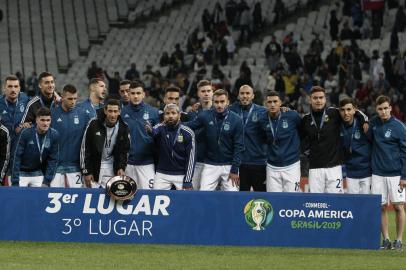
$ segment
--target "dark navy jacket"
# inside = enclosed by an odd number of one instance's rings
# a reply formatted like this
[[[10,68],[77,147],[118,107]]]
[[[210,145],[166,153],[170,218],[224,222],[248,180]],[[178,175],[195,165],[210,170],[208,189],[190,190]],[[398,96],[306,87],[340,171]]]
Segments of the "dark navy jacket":
[[[34,126],[23,130],[17,140],[16,147],[13,158],[11,176],[13,185],[18,185],[20,175],[21,176],[44,176],[43,182],[49,186],[55,175],[59,158],[59,134],[55,129],[51,128],[48,130],[46,134],[38,135],[38,141],[36,136],[37,132],[35,124]],[[42,160],[40,157],[40,151],[43,147]]]
[[[360,122],[355,117],[352,126],[344,123],[342,124],[340,134],[344,150],[345,165],[347,174],[348,177],[357,179],[364,178],[371,176],[371,144],[367,136],[364,132]]]
[[[279,167],[285,167],[293,164],[299,161],[300,157],[300,143],[299,130],[301,122],[301,116],[295,111],[291,111],[283,112],[281,111],[278,117],[274,119],[270,117],[268,112],[262,113],[260,120],[261,128],[266,134],[268,149],[268,158],[267,162],[272,166]],[[275,135],[271,132],[273,127]]]
[[[100,103],[97,107],[94,107],[91,102],[90,99],[87,99],[83,101],[78,103],[77,106],[77,107],[81,108],[89,115],[89,119],[95,118],[97,114],[96,112],[97,110],[104,107],[104,104]]]
[[[25,93],[21,92],[20,93],[16,103],[11,103],[7,101],[4,95],[0,97],[0,120],[3,125],[8,129],[11,141],[12,150],[14,150],[14,145],[17,135],[15,130],[19,125],[24,115],[27,105],[29,98]]]
[[[82,138],[88,123],[90,121],[89,116],[82,108],[75,107],[70,111],[67,112],[62,109],[62,106],[59,106],[52,111],[52,118],[51,127],[58,131],[59,135],[59,162],[57,170],[58,173],[65,173],[80,172],[80,153]]]
[[[219,114],[213,109],[201,112],[194,121],[183,123],[195,130],[202,128],[204,129],[206,150],[206,157],[203,163],[215,165],[232,165],[230,172],[233,173],[238,173],[241,162],[241,154],[244,150],[243,139],[243,131],[242,122],[238,115],[227,109],[223,113]]]
[[[205,138],[204,128],[202,128],[194,130],[196,142],[196,162],[198,162],[203,163],[205,158],[206,153]],[[199,108],[199,110],[195,112],[189,112],[188,114],[191,121],[195,120],[199,114],[206,110]]]
[[[266,108],[263,107],[256,104],[251,104],[246,107],[241,106],[239,102],[237,102],[230,106],[230,110],[234,112],[239,115],[242,121],[244,136],[244,150],[241,155],[241,164],[260,165],[265,165],[267,157],[267,146],[264,134],[261,132],[259,132],[260,128],[260,116],[266,112]]]
[[[372,159],[371,163],[372,169],[372,174],[380,176],[401,176],[402,180],[406,179],[406,126],[393,116],[384,123],[378,117],[371,119],[368,134],[373,139],[372,154]]]
[[[159,123],[159,117],[157,109],[143,102],[136,106],[131,104],[123,108],[121,113],[121,117],[124,122],[128,125],[130,132],[131,142],[131,146],[129,154],[128,164],[133,165],[143,165],[154,164],[154,141],[152,137],[148,134],[145,128],[146,123],[149,122],[153,126]]]
[[[189,128],[181,124],[174,126],[172,126],[162,123],[155,126],[152,131],[152,135],[156,142],[158,149],[159,160],[155,171],[165,174],[172,175],[184,175],[184,184],[188,186],[192,186],[191,182],[195,164],[195,136],[193,131]]]

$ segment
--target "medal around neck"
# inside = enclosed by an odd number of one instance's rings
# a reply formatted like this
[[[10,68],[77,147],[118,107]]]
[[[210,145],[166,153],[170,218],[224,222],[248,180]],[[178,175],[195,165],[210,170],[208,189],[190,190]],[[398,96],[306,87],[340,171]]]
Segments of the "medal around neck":
[[[106,191],[108,195],[112,198],[116,200],[122,201],[127,200],[131,200],[134,196],[137,190],[137,185],[135,181],[131,178],[127,176],[117,176],[110,178],[106,184]]]

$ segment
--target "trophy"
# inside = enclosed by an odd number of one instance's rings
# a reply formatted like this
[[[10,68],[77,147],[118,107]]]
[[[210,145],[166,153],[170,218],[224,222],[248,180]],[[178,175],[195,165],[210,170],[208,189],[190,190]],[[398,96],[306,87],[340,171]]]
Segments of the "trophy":
[[[252,213],[251,211],[253,221],[256,225],[257,226],[253,227],[253,230],[261,230],[265,229],[261,226],[264,221],[265,221],[266,215],[266,211],[264,207],[264,202],[260,201],[256,201],[254,202],[254,206],[252,209]]]
[[[134,196],[136,192],[137,188],[137,186],[136,181],[129,177],[124,175],[125,176],[115,176],[109,179],[106,184],[106,190],[108,195],[112,198],[116,200],[120,200],[122,201],[127,200],[131,200]]]

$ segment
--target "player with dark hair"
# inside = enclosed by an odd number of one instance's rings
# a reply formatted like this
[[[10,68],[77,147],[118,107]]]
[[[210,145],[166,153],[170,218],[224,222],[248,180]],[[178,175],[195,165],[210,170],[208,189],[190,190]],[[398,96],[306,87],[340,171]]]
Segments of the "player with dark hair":
[[[213,109],[204,111],[194,120],[185,124],[195,130],[203,128],[205,136],[206,156],[201,177],[200,190],[215,190],[220,183],[221,189],[227,191],[239,191],[239,167],[241,163],[241,153],[244,149],[243,142],[243,131],[242,122],[238,115],[229,110],[229,99],[227,91],[220,89],[214,92],[213,99]]]
[[[266,113],[266,109],[263,107],[253,103],[254,95],[253,89],[248,85],[244,85],[239,88],[238,97],[239,101],[230,106],[230,110],[239,115],[242,121],[244,137],[244,150],[241,154],[241,164],[239,172],[240,182],[240,191],[250,191],[252,186],[254,191],[265,191],[266,189],[265,185],[266,177],[266,151],[267,147],[263,133],[259,132],[260,126],[259,119],[261,115]]]
[[[129,80],[123,80],[120,82],[119,91],[121,107],[122,108],[125,106],[129,105],[130,102],[129,91],[131,83],[131,81]]]
[[[317,86],[313,86],[311,90],[310,101],[311,99],[311,111],[302,118],[300,132],[301,130],[301,139],[307,143],[309,147],[309,184],[310,192],[315,193],[343,193],[342,175],[343,153],[341,145],[340,134],[340,130],[342,121],[338,109],[331,107],[326,107],[326,96],[324,88]],[[367,117],[358,112],[355,115],[363,127],[367,121]]]
[[[38,80],[40,92],[39,96],[36,96],[29,101],[27,105],[25,113],[21,121],[22,129],[28,127],[28,125],[23,123],[33,123],[36,119],[36,113],[39,108],[46,107],[52,111],[55,106],[55,103],[60,103],[60,98],[55,91],[55,84],[54,77],[51,73],[47,72],[43,72],[39,75]]]
[[[192,182],[194,190],[200,190],[201,173],[203,169],[204,162],[205,156],[205,136],[203,128],[201,128],[194,131],[196,140],[196,162]],[[190,120],[194,120],[198,115],[204,111],[212,109],[213,89],[212,83],[207,80],[200,80],[197,85],[197,94],[199,98],[198,110],[194,111],[188,113]]]
[[[266,190],[269,192],[300,192],[300,179],[301,175],[300,166],[300,143],[299,130],[301,122],[301,116],[295,111],[281,111],[282,102],[278,93],[274,91],[270,91],[267,95],[266,100],[267,112],[261,116],[260,123],[261,128],[266,134],[268,149],[268,153],[266,169]]]
[[[154,189],[163,189],[170,190],[173,184],[178,190],[185,189],[192,189],[192,179],[195,162],[195,136],[193,131],[189,128],[180,123],[180,112],[179,107],[175,104],[167,104],[164,109],[164,122],[157,125],[151,129],[151,133],[155,141],[158,148],[158,162],[156,166],[156,173],[154,181]]]
[[[89,82],[88,88],[89,92],[89,98],[77,104],[77,107],[81,108],[88,114],[90,118],[96,117],[97,115],[96,111],[99,109],[104,107],[104,106],[103,102],[106,96],[107,91],[105,81],[101,78],[92,78]]]
[[[25,187],[30,186],[34,187],[49,186],[55,175],[59,159],[59,135],[57,131],[51,127],[51,112],[47,107],[42,107],[37,110],[36,117],[36,124],[30,128],[24,129],[21,133],[17,141],[12,163],[11,178],[12,184]]]
[[[29,98],[26,94],[20,91],[21,89],[19,80],[17,76],[13,75],[10,75],[5,78],[3,86],[4,95],[0,96],[0,121],[8,131],[8,134],[10,138],[9,144],[10,148],[8,152],[13,153],[15,149],[15,145],[18,135],[21,131],[22,128],[28,127],[31,125],[28,123],[21,124],[21,121],[24,115]],[[9,185],[9,178],[5,177],[3,183],[5,185]],[[10,177],[10,170],[12,169],[8,166],[6,175]],[[0,178],[0,181],[4,178]],[[7,152],[2,153],[6,154]]]
[[[356,105],[354,100],[350,98],[347,98],[340,101],[339,105],[340,109],[340,114],[343,122],[341,126],[340,134],[344,151],[344,156],[347,179],[347,192],[351,194],[369,194],[371,186],[371,144],[360,123],[354,116],[356,112]]]
[[[130,86],[130,104],[122,109],[121,117],[127,123],[131,137],[131,145],[126,172],[127,175],[135,180],[139,189],[152,189],[155,174],[154,157],[154,142],[150,135],[146,132],[145,125],[148,123],[153,126],[159,123],[158,110],[143,102],[145,95],[144,86],[142,82],[138,81],[133,81]]]
[[[381,228],[383,239],[382,249],[390,249],[403,250],[402,240],[405,222],[405,214],[404,210],[406,179],[406,125],[391,115],[391,100],[386,96],[379,96],[376,100],[376,107],[377,117],[371,118],[370,127],[368,133],[372,140],[372,157],[371,161],[372,171],[372,182],[371,193],[380,195],[382,196],[381,219]],[[388,218],[387,214],[388,210],[388,204],[391,202],[395,211],[395,218],[397,235],[395,242],[391,243],[389,237]]]
[[[21,90],[19,79],[14,75],[10,75],[5,78],[3,87],[4,95],[0,97],[0,120],[9,131],[13,146],[17,135],[21,130],[22,126],[20,124],[25,112],[26,106],[29,101],[29,97],[24,93],[19,91]],[[24,127],[29,127],[28,123]]]
[[[104,108],[97,111],[97,118],[93,118],[89,123],[83,136],[80,155],[81,165],[82,172],[84,176],[84,183],[86,187],[91,187],[96,188],[101,187],[105,188],[107,181],[112,177],[125,175],[130,147],[130,137],[128,127],[125,122],[121,119],[120,114],[121,110],[119,101],[115,99],[108,99]]]
[[[82,177],[80,167],[80,149],[83,135],[90,119],[88,114],[81,108],[76,107],[78,95],[76,87],[70,84],[63,86],[62,95],[62,100],[61,105],[54,109],[52,113],[52,121],[51,127],[58,131],[60,140],[59,153],[60,160],[55,177],[51,183],[51,187],[82,187],[83,185]]]
[[[163,110],[166,105],[170,104],[174,104],[178,106],[179,108],[180,100],[180,88],[176,86],[170,85],[165,89],[165,93],[163,101],[163,103],[159,112],[160,121],[162,122],[164,119],[164,112]],[[190,119],[188,114],[184,112],[180,111],[181,122],[186,122]]]

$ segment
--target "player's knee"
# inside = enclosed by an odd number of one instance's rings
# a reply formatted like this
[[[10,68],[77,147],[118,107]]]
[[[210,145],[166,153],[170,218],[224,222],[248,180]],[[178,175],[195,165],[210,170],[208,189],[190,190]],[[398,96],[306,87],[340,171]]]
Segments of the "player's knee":
[[[404,212],[404,205],[402,204],[394,204],[393,207],[396,212]]]

